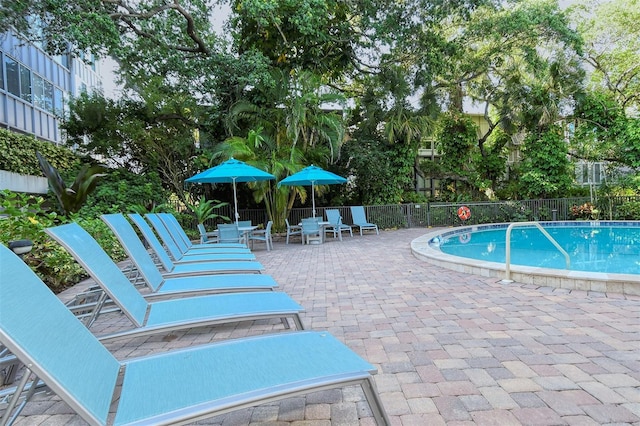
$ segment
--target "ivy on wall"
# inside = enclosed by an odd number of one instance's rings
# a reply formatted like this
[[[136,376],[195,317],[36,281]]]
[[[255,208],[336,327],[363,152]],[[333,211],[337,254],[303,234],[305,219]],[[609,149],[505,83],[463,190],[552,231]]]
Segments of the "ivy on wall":
[[[31,136],[14,133],[4,129],[0,129],[0,170],[27,175],[43,176],[36,155],[36,151],[41,152],[46,158],[52,166],[59,170],[64,171],[76,169],[80,166],[80,158],[66,148],[58,146],[50,142],[38,140]]]

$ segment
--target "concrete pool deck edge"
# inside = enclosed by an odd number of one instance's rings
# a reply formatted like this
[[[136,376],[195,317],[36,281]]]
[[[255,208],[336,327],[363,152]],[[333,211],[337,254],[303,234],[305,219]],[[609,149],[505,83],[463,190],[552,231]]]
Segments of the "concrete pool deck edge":
[[[636,296],[640,296],[640,276],[629,274],[615,274],[540,268],[516,265],[511,265],[511,280],[515,282],[570,290],[593,291],[605,293],[616,293]],[[462,234],[485,227],[493,227],[504,226],[509,224],[487,224],[485,225],[473,225],[454,228],[441,228],[430,230],[424,235],[415,239],[411,243],[411,251],[415,257],[446,269],[493,278],[505,279],[505,268],[503,263],[481,261],[447,254],[432,245],[431,240],[437,236]]]

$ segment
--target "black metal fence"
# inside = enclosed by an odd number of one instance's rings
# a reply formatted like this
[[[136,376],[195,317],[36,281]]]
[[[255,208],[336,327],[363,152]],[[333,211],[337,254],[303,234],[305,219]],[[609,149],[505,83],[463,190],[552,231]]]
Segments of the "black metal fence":
[[[591,202],[589,197],[572,198],[544,199],[509,201],[452,203],[441,203],[435,202],[387,205],[365,206],[367,220],[378,225],[382,229],[390,229],[414,227],[445,226],[454,226],[466,224],[496,223],[503,222],[569,220],[576,219],[571,214],[571,208]],[[610,197],[594,203],[599,209],[599,219],[617,219],[616,208],[627,202],[640,202],[640,197]],[[268,221],[265,209],[239,209],[240,220],[250,220],[255,224],[264,224]],[[325,217],[325,209],[336,209],[340,211],[344,223],[348,224],[353,223],[349,206],[339,206],[335,207],[316,207],[316,215]],[[292,208],[288,218],[290,223],[299,223],[303,217],[312,217],[312,208]],[[458,209],[462,206],[467,206],[471,214],[469,218],[463,221],[458,215]],[[218,210],[219,214],[233,218],[232,206],[225,206]],[[215,227],[217,221],[211,221],[207,226]]]

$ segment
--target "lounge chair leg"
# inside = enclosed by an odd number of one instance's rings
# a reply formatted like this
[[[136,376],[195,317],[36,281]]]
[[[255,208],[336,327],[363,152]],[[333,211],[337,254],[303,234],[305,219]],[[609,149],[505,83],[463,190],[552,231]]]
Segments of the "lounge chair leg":
[[[375,384],[373,377],[369,377],[368,379],[362,381],[361,386],[362,388],[368,403],[372,411],[377,424],[381,426],[387,426],[391,424],[390,420],[387,415],[382,404],[382,402],[376,389]]]
[[[286,330],[291,329],[291,327],[287,318],[285,317],[281,317],[281,321],[285,328]]]
[[[26,404],[34,394],[37,387],[38,377],[35,377],[30,388],[28,390],[24,400],[17,408],[15,408],[27,384],[32,373],[29,368],[25,367],[24,374],[16,388],[7,406],[4,414],[0,420],[0,426],[11,425],[18,416]]]

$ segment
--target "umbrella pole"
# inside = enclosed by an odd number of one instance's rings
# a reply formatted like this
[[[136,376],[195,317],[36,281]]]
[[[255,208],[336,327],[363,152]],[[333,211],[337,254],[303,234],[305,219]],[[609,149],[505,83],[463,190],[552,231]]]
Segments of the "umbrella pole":
[[[238,225],[239,217],[237,201],[236,184],[236,178],[233,178],[233,182],[234,200],[234,204],[235,220],[236,226]]]
[[[313,216],[315,219],[316,215],[315,200],[314,188],[314,185],[312,181],[312,210]]]

